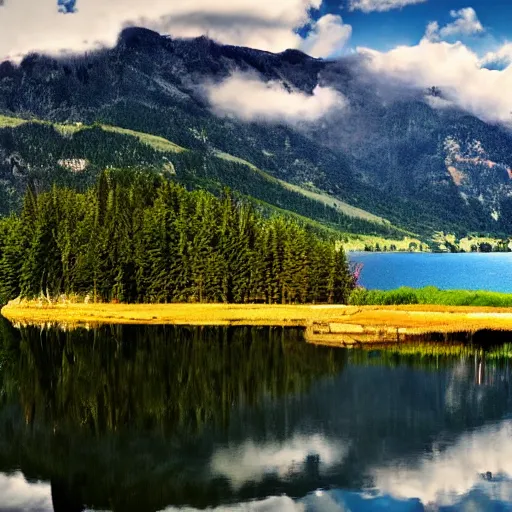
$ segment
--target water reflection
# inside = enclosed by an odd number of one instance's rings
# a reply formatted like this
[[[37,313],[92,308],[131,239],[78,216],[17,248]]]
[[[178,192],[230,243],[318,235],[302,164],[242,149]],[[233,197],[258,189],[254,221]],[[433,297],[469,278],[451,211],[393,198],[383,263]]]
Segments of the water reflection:
[[[11,511],[22,510],[28,512],[35,512],[43,510],[52,510],[51,492],[51,488],[49,484],[40,482],[27,482],[22,473],[18,472],[11,474],[0,474],[0,510],[5,511]]]
[[[308,345],[299,330],[256,328],[105,327],[95,331],[17,330],[2,322],[0,330],[0,510],[80,511],[85,509],[134,511],[187,510],[323,511],[376,510],[448,510],[474,506],[478,510],[506,509],[512,502],[512,388],[510,376],[510,347],[473,346],[452,342],[426,345],[409,344],[377,349],[352,351]]]
[[[232,486],[238,489],[248,482],[255,482],[263,480],[267,475],[282,479],[288,479],[294,476],[309,473],[317,478],[324,471],[335,464],[341,464],[348,451],[348,447],[336,442],[330,441],[319,435],[306,436],[302,435],[297,435],[282,443],[278,442],[271,442],[258,444],[251,440],[245,442],[240,445],[217,449],[211,460],[211,470],[213,475],[221,475],[228,479]],[[232,463],[236,460],[236,465]]]
[[[388,466],[373,470],[374,482],[379,491],[400,498],[418,498],[425,504],[436,504],[440,506],[456,505],[460,499],[471,491],[485,496],[491,500],[503,501],[512,504],[512,420],[506,420],[463,434],[454,440],[452,445],[444,447],[437,447],[434,441],[432,452],[418,460],[395,460]]]

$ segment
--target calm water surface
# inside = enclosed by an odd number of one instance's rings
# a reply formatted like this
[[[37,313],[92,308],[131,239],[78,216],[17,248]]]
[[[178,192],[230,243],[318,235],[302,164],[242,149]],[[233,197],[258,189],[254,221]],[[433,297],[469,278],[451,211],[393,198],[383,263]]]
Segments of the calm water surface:
[[[70,332],[33,329],[14,330],[7,322],[0,323],[0,508],[1,512],[109,510],[130,512],[194,510],[332,512],[367,510],[512,510],[512,344],[493,350],[493,335],[482,335],[479,340],[487,344],[486,349],[453,345],[419,347],[401,346],[402,355],[385,350],[355,351],[307,345],[300,330],[257,328],[192,328],[120,326]]]
[[[443,289],[456,289],[485,290],[512,293],[512,253],[473,253],[451,254],[417,253],[350,253],[349,257],[351,261],[364,263],[360,284],[369,289],[389,290],[402,286],[407,286],[417,288],[431,285]]]

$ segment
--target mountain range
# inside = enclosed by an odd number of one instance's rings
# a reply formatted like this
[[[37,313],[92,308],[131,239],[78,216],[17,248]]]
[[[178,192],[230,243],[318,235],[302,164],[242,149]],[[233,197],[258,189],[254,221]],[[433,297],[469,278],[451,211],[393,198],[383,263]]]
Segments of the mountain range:
[[[440,230],[461,235],[481,233],[512,235],[512,135],[505,127],[493,125],[453,106],[433,83],[429,91],[408,88],[368,72],[362,57],[354,56],[332,61],[315,59],[293,49],[276,54],[246,48],[221,45],[205,37],[193,39],[172,39],[143,28],[126,28],[120,35],[116,47],[83,55],[51,57],[37,54],[27,55],[20,64],[0,63],[0,207],[3,214],[19,207],[21,194],[29,182],[41,190],[54,182],[79,187],[92,183],[101,169],[108,167],[147,167],[166,173],[190,186],[205,186],[214,190],[227,186],[271,209],[289,212],[338,231],[377,234],[392,237],[416,234],[427,240]],[[251,94],[250,84],[292,95],[301,100],[288,116],[266,117],[266,105],[249,105],[259,97]],[[338,103],[315,117],[301,105],[321,105],[334,98]],[[239,89],[222,88],[224,84],[239,78]],[[223,91],[222,101],[215,103],[217,91]],[[221,108],[231,102],[232,110]]]

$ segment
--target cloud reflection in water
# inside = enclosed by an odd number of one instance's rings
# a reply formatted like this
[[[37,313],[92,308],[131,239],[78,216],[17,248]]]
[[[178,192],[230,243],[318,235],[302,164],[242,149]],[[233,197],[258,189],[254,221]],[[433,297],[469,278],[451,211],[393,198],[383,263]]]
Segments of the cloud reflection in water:
[[[18,472],[8,475],[4,474],[0,474],[0,511],[18,512],[30,512],[51,511],[53,510],[50,484],[41,482],[33,483],[27,482],[22,473]]]
[[[291,439],[283,442],[269,442],[258,444],[252,441],[247,441],[240,445],[218,450],[213,456],[211,462],[212,473],[225,476],[236,490],[246,483],[260,481],[267,476],[272,475],[284,478],[303,471],[308,460],[313,460],[318,467],[318,471],[323,471],[333,465],[342,462],[348,452],[348,446],[325,439],[322,435],[304,436],[297,435]]]
[[[453,506],[470,493],[496,501],[512,503],[512,420],[505,420],[495,425],[490,425],[463,435],[451,446],[444,450],[425,455],[424,459],[415,463],[396,462],[384,468],[374,469],[373,474],[376,488],[381,492],[400,498],[418,498],[425,504],[435,504],[439,506]],[[486,475],[490,471],[493,479],[487,480]]]

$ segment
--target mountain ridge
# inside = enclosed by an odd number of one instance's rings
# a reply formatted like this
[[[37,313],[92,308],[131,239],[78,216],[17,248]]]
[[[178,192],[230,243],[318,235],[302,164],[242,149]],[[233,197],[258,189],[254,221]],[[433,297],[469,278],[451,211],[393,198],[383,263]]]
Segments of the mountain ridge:
[[[0,64],[0,113],[10,116],[30,116],[53,122],[109,125],[162,137],[180,146],[208,153],[221,152],[249,162],[278,179],[293,186],[318,191],[411,231],[430,236],[436,231],[502,233],[512,233],[508,212],[511,208],[512,136],[501,127],[488,124],[456,108],[433,108],[428,102],[434,97],[426,91],[394,89],[394,84],[373,82],[355,57],[334,61],[318,60],[292,49],[276,54],[245,48],[220,45],[204,37],[187,40],[175,40],[146,29],[133,27],[123,30],[115,47],[82,56],[54,58],[31,54],[17,66],[6,63]],[[312,96],[317,86],[330,88],[347,98],[348,108],[330,112],[319,122],[292,124],[259,120],[245,121],[232,117],[218,116],[213,112],[204,88],[205,83],[218,85],[235,73],[254,77],[263,84],[278,83],[290,92]],[[453,144],[447,149],[448,140],[458,145],[461,159],[453,158]],[[481,148],[478,158],[470,152],[476,143]]]

